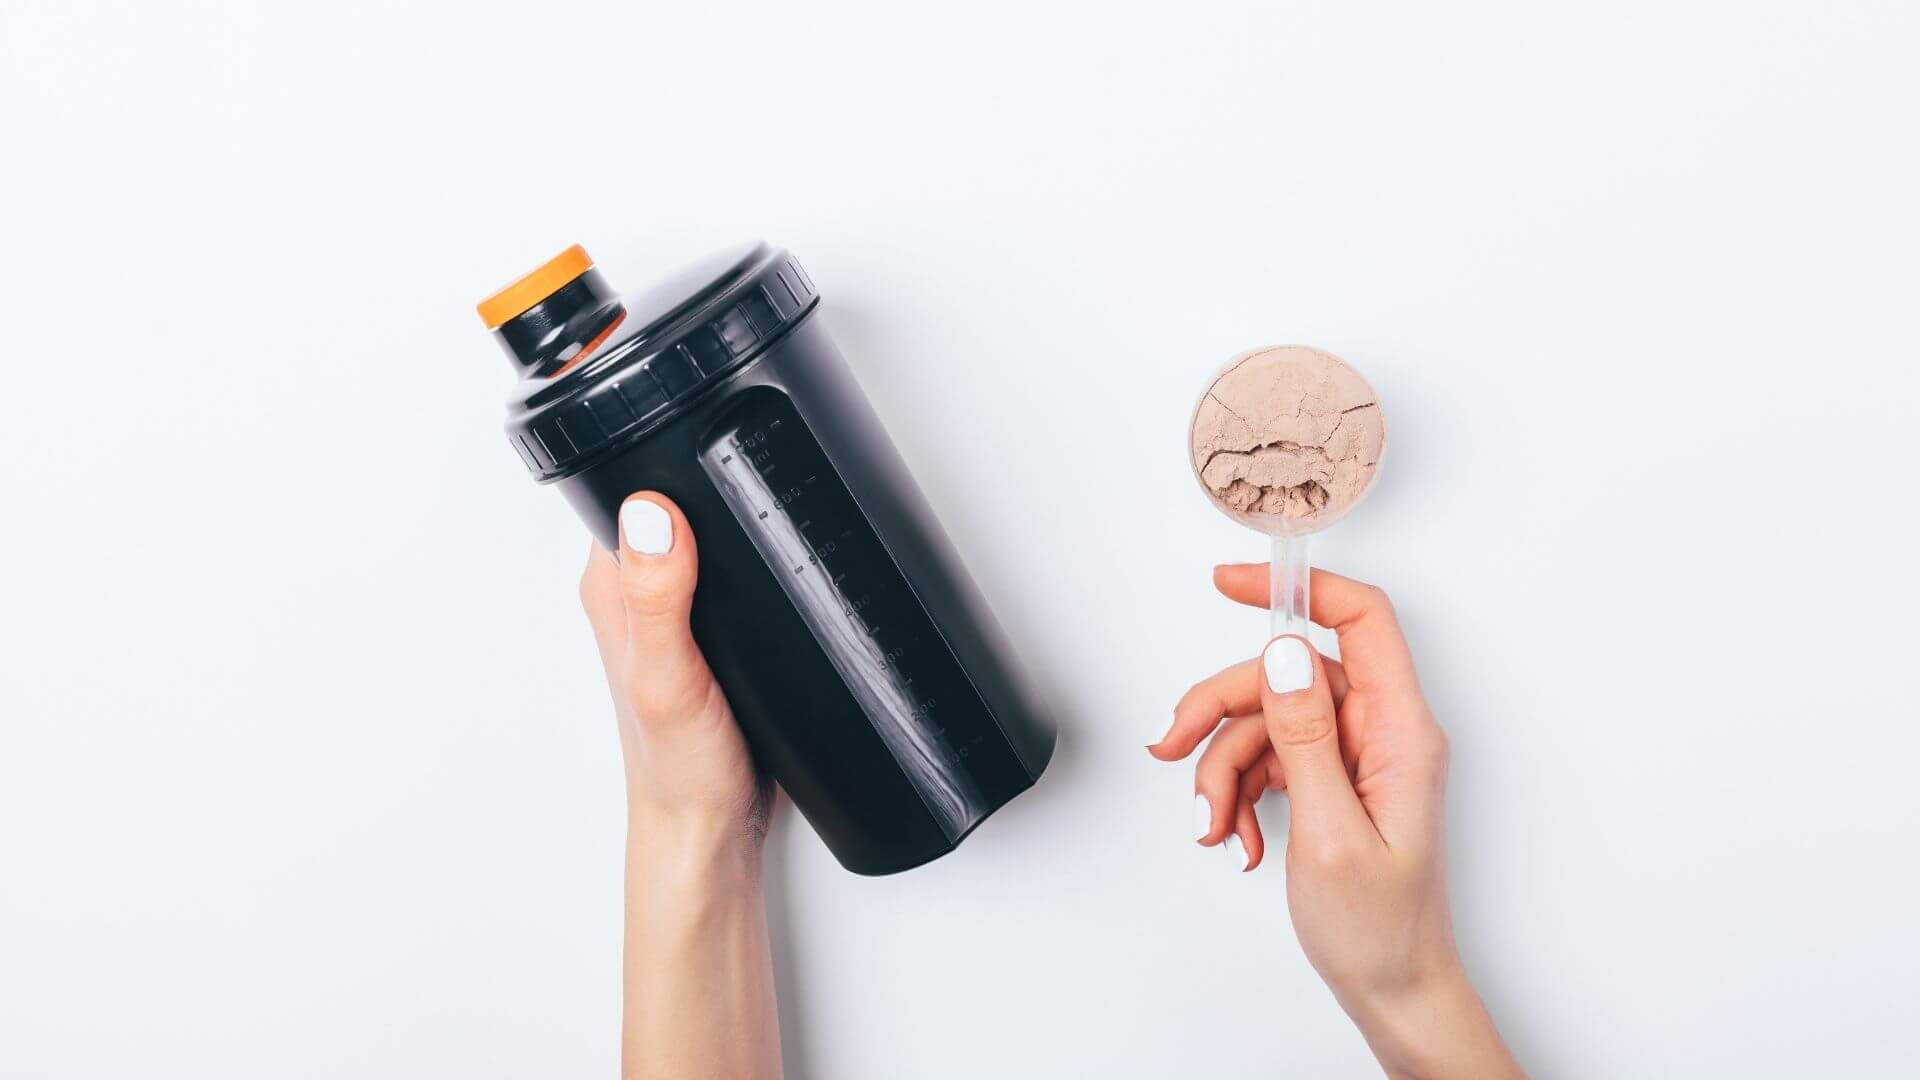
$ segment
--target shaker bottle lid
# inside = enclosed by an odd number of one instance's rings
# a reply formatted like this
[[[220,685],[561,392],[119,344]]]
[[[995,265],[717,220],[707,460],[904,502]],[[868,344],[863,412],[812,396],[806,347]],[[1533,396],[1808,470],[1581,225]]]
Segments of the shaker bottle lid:
[[[820,294],[790,253],[760,242],[717,252],[635,293],[617,294],[577,246],[479,305],[500,341],[521,377],[508,403],[507,436],[537,482],[549,482],[591,466],[599,458],[647,434],[758,358],[815,310]]]
[[[593,261],[581,245],[575,243],[535,269],[480,302],[475,309],[489,330],[494,330],[538,304],[593,267]]]

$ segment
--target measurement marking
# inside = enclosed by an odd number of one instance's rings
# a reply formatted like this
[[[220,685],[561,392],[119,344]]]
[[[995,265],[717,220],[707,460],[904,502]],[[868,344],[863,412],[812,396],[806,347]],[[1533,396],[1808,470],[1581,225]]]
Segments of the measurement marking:
[[[758,518],[762,520],[766,519],[768,516],[768,511],[760,511],[758,514]]]
[[[846,577],[846,572],[841,572],[841,573],[833,577],[832,580],[834,584],[838,584]]]
[[[732,454],[724,455],[721,460],[722,464],[730,463],[733,459]]]
[[[798,527],[802,531],[808,529],[811,524],[811,520],[803,521]]]

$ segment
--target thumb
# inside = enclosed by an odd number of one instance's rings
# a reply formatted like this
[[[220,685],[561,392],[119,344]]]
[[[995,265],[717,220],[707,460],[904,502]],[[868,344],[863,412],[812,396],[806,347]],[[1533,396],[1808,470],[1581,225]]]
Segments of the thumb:
[[[1283,636],[1272,639],[1263,654],[1262,704],[1269,737],[1287,787],[1293,825],[1298,835],[1328,842],[1345,837],[1375,834],[1354,790],[1341,753],[1335,710],[1322,657],[1301,636]]]
[[[705,703],[713,680],[690,630],[689,617],[697,573],[697,555],[689,526],[679,508],[661,494],[646,492],[630,496],[620,508],[620,584],[626,624],[626,693],[641,726],[653,726],[694,715]]]

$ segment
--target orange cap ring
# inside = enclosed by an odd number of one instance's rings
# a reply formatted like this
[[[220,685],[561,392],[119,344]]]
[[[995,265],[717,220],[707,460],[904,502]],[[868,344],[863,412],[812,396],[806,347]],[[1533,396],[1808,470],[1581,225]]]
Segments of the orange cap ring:
[[[538,304],[594,266],[593,262],[581,245],[574,244],[535,269],[480,302],[475,308],[489,330],[493,330]]]

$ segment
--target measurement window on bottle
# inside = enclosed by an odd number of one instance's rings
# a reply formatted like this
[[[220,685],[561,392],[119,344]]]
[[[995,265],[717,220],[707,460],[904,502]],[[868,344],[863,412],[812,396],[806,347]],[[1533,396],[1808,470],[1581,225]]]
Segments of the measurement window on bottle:
[[[743,527],[897,761],[912,777],[943,826],[962,831],[991,803],[982,793],[971,763],[996,729],[983,703],[825,454],[784,394],[766,389],[741,404],[707,438],[701,462]]]

